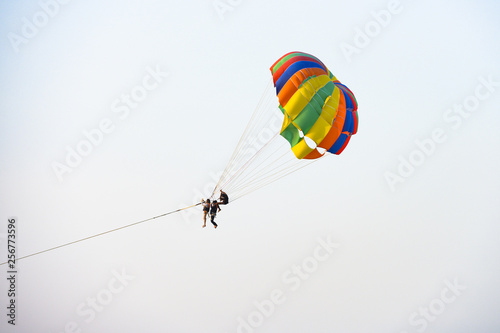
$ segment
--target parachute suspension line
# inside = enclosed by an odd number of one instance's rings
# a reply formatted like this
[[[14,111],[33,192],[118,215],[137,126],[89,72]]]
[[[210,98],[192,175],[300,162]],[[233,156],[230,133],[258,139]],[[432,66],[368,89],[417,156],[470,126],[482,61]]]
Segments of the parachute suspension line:
[[[238,152],[234,159],[230,160],[228,164],[230,167],[229,171],[226,177],[231,177],[242,165],[247,163],[249,158],[251,158],[252,152],[260,151],[262,147],[258,147],[266,144],[270,140],[262,137],[262,130],[269,121],[269,115],[274,114],[268,111],[272,111],[271,102],[271,96],[268,96],[267,100],[263,104],[257,111],[256,116],[253,120],[253,124],[251,124],[250,129],[243,140],[242,145],[238,148]]]
[[[228,193],[231,193],[233,200],[250,193],[277,180],[303,168],[318,160],[319,159],[309,160],[297,160],[294,155],[290,153],[288,143],[284,140],[279,142],[280,146],[275,151],[267,150],[269,156],[263,155],[264,158],[262,162],[258,163],[254,161],[251,163],[252,167],[245,171],[245,176],[235,181],[231,182],[225,189]],[[285,152],[284,153],[278,154],[280,150]]]
[[[275,121],[279,121],[279,114],[275,105],[276,103],[274,93],[274,89],[272,89],[272,80],[270,79],[261,97],[259,102],[252,115],[232,155],[227,164],[212,193],[212,198],[218,189],[222,189],[226,190],[225,185],[229,180],[237,175],[240,169],[252,159],[252,155],[262,149],[262,146],[274,136],[275,131],[269,131],[272,135],[268,133],[262,133],[263,128],[272,121],[273,116]],[[263,134],[267,134],[264,138]]]
[[[258,175],[257,175],[243,185],[238,188],[233,190],[234,193],[233,196],[238,196],[242,193],[251,193],[253,188],[259,188],[263,185],[268,184],[302,168],[305,165],[309,165],[308,161],[303,161],[295,159],[290,159],[289,156],[285,156],[285,158],[280,158],[272,163]]]
[[[290,158],[289,152],[287,151],[283,154],[278,157],[272,157],[281,150],[282,150],[280,145],[279,147],[272,152],[273,153],[268,154],[269,156],[264,157],[262,162],[258,163],[251,163],[254,164],[253,168],[249,168],[245,176],[232,183],[231,184],[230,191],[233,192],[237,191],[246,184],[265,174],[267,169],[273,166],[278,161],[286,157]]]
[[[254,171],[257,167],[262,167],[253,174],[250,174],[248,177],[233,185],[234,187],[231,188],[231,191],[234,192],[240,191],[243,187],[250,186],[256,182],[264,179],[261,179],[269,175],[269,173],[281,168],[288,163],[298,163],[299,161],[295,159],[295,161],[290,159],[288,152],[287,152],[266,165],[262,166],[263,164],[254,167],[254,170],[249,171],[250,173]],[[280,161],[285,159],[284,163]]]
[[[256,159],[265,149],[277,136],[276,134],[270,141],[269,141],[261,148],[243,165],[231,176],[228,179],[221,187],[223,187],[227,184],[232,180],[234,181],[235,180],[239,178],[246,169],[250,166],[252,161]]]
[[[262,105],[270,103],[270,97],[268,92],[271,87],[272,79],[269,79],[265,89],[252,115],[250,120],[247,125],[232,155],[212,193],[210,197],[213,197],[217,189],[220,188],[220,185],[225,179],[234,165],[236,160],[240,160],[242,157],[237,155],[239,154],[241,155],[242,147],[245,143],[245,139],[250,136],[249,132],[255,131],[255,119],[259,116],[261,117],[263,113],[262,111],[268,109]]]
[[[268,177],[268,179],[259,183],[252,187],[246,188],[244,192],[238,193],[232,200],[233,202],[238,199],[251,193],[271,183],[280,179],[309,165],[317,161],[322,158],[317,158],[319,159],[314,159],[300,165],[296,164],[291,167],[288,168],[289,171],[284,173],[285,172],[280,171],[275,173],[273,177]]]
[[[123,229],[140,224],[146,222],[162,217],[184,210],[200,205],[201,203],[196,204],[182,208],[150,218],[136,222],[120,227],[103,232],[90,236],[77,240],[67,243],[54,247],[34,253],[21,257],[15,259],[20,260],[54,250],[74,244],[80,242],[94,238],[103,235]],[[0,266],[8,263],[8,261],[0,263]]]

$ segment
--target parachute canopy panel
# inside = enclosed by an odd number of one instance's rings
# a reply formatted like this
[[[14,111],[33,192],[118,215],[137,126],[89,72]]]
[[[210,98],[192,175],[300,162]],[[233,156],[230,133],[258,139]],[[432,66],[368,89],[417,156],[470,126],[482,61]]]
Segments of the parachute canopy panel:
[[[320,60],[312,55],[302,52],[290,52],[278,59],[270,68],[273,76],[273,80],[281,110],[285,115],[280,133],[282,137],[289,141],[293,152],[298,159],[315,159],[321,157],[327,152],[339,155],[347,145],[352,135],[356,134],[358,125],[357,102],[352,91],[342,84],[336,78]]]

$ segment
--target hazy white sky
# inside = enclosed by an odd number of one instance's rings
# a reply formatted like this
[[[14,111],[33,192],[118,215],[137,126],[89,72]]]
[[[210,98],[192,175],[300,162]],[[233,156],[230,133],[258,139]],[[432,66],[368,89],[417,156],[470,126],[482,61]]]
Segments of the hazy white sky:
[[[271,76],[269,68],[281,55],[296,49],[316,55],[354,92],[359,103],[359,130],[341,156],[330,156],[225,207],[218,217],[219,229],[203,228],[199,209],[169,216],[17,262],[16,328],[7,323],[8,286],[6,265],[0,267],[0,332],[292,332],[408,332],[494,332],[500,329],[500,268],[499,149],[500,55],[500,5],[495,1],[275,1],[84,1],[42,0],[0,4],[0,92],[0,155],[0,262],[7,260],[7,218],[17,217],[17,256],[22,256],[158,215],[192,203],[210,191],[216,173],[222,171]],[[72,152],[79,149],[87,156],[76,157]]]

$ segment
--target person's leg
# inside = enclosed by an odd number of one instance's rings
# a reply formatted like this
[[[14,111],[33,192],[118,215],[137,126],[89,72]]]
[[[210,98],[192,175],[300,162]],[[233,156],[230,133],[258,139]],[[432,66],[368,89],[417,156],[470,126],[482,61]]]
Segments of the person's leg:
[[[214,226],[214,228],[217,228],[217,225],[214,220],[216,215],[217,214],[212,214],[211,217],[211,222]]]
[[[204,211],[203,214],[203,226],[202,226],[203,228],[206,227],[206,217],[208,212],[206,211]]]

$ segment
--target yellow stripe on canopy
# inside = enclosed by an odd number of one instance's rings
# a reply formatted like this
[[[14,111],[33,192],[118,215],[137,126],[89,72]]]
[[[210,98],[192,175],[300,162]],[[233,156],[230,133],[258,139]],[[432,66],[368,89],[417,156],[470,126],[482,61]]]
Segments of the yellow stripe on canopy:
[[[340,94],[340,90],[336,85],[334,89],[331,96],[328,97],[322,109],[320,116],[312,127],[305,135],[311,139],[317,144],[321,143],[328,133],[337,114],[337,109],[339,104]]]
[[[326,100],[324,105],[322,109],[321,117],[327,121],[332,125],[333,121],[337,114],[340,101],[340,97],[341,91],[336,85],[330,97]]]
[[[288,116],[284,122],[282,128],[280,132],[284,130],[300,113],[304,108],[311,100],[318,90],[332,80],[326,75],[320,75],[320,76],[312,78],[303,83],[303,84],[295,93],[290,99],[287,104],[283,108]]]
[[[332,123],[325,120],[321,117],[319,117],[313,126],[305,136],[309,137],[311,139],[318,144],[323,140],[328,133],[332,125]]]
[[[296,145],[292,147],[292,150],[295,155],[298,159],[301,159],[307,155],[312,151],[315,149],[308,146],[303,137]]]

